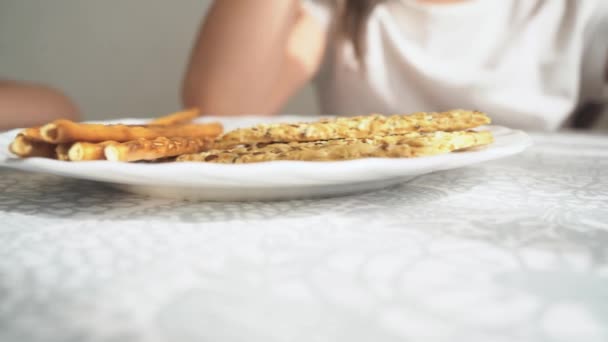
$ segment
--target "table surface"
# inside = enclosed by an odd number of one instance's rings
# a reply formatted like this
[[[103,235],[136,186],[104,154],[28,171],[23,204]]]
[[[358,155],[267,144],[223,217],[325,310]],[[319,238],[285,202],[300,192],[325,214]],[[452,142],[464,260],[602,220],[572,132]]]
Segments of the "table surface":
[[[122,193],[97,183],[0,169],[0,341],[421,341],[608,341],[608,137],[559,133],[533,136],[536,145],[521,155],[469,167],[426,175],[394,188],[350,197],[261,203],[201,203],[149,198]]]

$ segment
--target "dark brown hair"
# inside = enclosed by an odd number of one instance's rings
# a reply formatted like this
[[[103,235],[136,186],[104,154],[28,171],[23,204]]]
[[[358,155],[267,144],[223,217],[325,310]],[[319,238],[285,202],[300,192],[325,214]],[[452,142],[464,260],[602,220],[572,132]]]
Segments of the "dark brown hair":
[[[375,7],[380,3],[386,0],[336,0],[336,8],[337,22],[336,33],[339,38],[352,41],[356,58],[361,61],[365,53],[366,47],[365,35],[367,20]]]

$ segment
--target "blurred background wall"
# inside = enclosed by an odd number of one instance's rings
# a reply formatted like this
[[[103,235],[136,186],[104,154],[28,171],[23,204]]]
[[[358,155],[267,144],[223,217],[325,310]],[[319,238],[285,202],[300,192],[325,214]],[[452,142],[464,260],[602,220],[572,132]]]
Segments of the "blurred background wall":
[[[125,117],[150,117],[176,110],[180,107],[179,96],[180,83],[191,45],[203,17],[212,0],[183,0],[177,1],[155,0],[107,0],[99,1],[77,0],[0,0],[0,78],[40,82],[48,84],[63,90],[77,102],[84,114],[84,119],[105,119]],[[308,85],[281,112],[295,114],[315,114],[319,111],[313,89]],[[608,129],[608,115],[604,115],[599,128]]]
[[[182,76],[192,42],[211,0],[183,0],[177,1],[155,0],[107,0],[99,1],[77,0],[0,0],[0,78],[41,82],[54,86],[64,91],[77,102],[84,114],[84,119],[100,119],[126,117],[149,117],[179,109],[179,90]],[[302,114],[319,112],[312,87],[307,87],[283,109],[284,113]]]

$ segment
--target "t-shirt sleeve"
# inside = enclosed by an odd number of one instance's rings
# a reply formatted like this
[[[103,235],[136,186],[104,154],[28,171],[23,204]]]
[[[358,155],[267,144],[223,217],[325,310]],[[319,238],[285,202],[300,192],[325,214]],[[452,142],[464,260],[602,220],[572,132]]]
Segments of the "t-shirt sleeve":
[[[320,23],[325,31],[329,31],[332,20],[333,12],[332,7],[331,0],[301,0],[302,5],[305,11],[306,11]]]
[[[584,100],[597,103],[608,103],[608,83],[607,79],[608,65],[608,1],[600,0],[597,5],[589,24],[585,39],[585,52],[583,60],[582,82]]]

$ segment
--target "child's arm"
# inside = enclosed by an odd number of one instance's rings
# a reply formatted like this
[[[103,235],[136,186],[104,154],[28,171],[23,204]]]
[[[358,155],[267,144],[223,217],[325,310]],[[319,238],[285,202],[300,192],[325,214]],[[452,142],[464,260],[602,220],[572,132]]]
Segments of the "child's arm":
[[[249,0],[222,0],[214,2],[198,36],[185,77],[182,94],[185,107],[199,107],[203,113],[219,115],[258,114],[275,114],[294,92],[309,80],[316,73],[323,55],[325,34],[320,24],[303,10],[298,0],[263,1]]]
[[[79,111],[72,101],[60,92],[54,89],[44,86],[10,81],[0,80],[0,131],[20,127],[27,127],[40,125],[59,118],[64,118],[74,120],[79,119]]]

